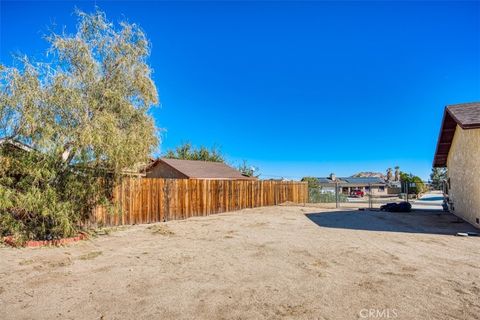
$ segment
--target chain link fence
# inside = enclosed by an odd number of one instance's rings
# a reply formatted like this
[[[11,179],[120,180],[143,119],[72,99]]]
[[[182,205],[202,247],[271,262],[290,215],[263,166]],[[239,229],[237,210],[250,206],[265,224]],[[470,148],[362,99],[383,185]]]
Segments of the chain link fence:
[[[332,207],[339,208],[359,208],[378,209],[385,204],[395,202],[404,201],[405,197],[401,192],[401,188],[391,188],[385,185],[376,184],[358,185],[347,184],[338,182],[339,183],[320,183],[314,186],[309,186],[309,203],[313,203],[330,208]]]

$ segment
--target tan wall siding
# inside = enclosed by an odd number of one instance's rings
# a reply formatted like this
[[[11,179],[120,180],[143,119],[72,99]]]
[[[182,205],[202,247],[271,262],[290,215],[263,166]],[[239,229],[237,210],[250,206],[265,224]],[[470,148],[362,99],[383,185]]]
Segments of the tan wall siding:
[[[450,179],[450,186],[449,197],[453,202],[454,212],[457,216],[461,217],[480,229],[480,224],[476,223],[476,218],[480,219],[480,129],[476,129],[464,130],[457,126],[447,161],[448,175]]]
[[[380,188],[381,187],[372,187],[372,194],[375,195],[386,195],[387,193],[387,187],[385,186],[382,191]]]
[[[353,191],[355,190],[359,190],[365,192],[365,193],[369,193],[368,189],[367,191],[368,186],[359,186],[361,185],[353,187],[348,186],[350,187],[341,186],[342,189],[341,189],[343,193],[349,194]],[[387,193],[387,186],[384,186],[383,191],[377,186],[372,186],[371,189],[371,194],[374,195],[386,195]],[[345,189],[346,187],[346,191]]]

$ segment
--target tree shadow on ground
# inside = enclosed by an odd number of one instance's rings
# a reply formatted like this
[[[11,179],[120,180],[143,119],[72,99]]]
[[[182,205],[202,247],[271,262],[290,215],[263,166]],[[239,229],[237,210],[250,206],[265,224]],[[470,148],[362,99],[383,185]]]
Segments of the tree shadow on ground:
[[[370,211],[347,210],[343,211],[336,211],[306,214],[307,218],[316,224],[321,227],[328,228],[374,231],[393,232],[419,233],[430,234],[454,235],[458,232],[475,232],[480,233],[480,231],[468,223],[461,220],[452,214],[440,211],[430,210],[415,210],[409,213],[394,213],[378,211]]]

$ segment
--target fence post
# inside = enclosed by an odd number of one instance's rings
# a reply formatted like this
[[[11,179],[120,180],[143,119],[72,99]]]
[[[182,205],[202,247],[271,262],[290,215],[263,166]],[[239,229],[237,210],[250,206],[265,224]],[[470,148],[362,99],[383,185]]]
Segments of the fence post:
[[[339,189],[338,191],[339,187],[338,182],[337,180],[335,183],[335,194],[336,208],[339,208],[339,195],[338,193]]]
[[[372,209],[373,207],[372,194],[372,190],[371,183],[369,183],[369,194],[368,192],[369,196],[369,209]]]
[[[409,182],[406,181],[405,183],[406,187],[406,202],[409,203]]]
[[[170,198],[171,194],[170,181],[172,180],[166,180],[165,178],[164,182],[164,186],[165,190],[164,195],[165,202],[164,209],[164,222],[168,221],[170,217]]]

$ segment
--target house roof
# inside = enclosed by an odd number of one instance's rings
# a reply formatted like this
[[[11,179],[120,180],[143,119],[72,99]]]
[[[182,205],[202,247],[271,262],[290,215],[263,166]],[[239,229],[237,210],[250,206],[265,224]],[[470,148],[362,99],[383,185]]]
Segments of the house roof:
[[[382,178],[378,177],[337,177],[334,181],[330,178],[326,178],[320,177],[321,178],[317,178],[319,183],[324,184],[332,184],[337,182],[341,184],[362,185],[366,185],[373,184],[377,185],[382,184],[380,185],[385,185],[386,183]]]
[[[480,102],[474,102],[472,103],[457,104],[446,106],[444,111],[442,123],[436,149],[433,164],[434,167],[446,167],[448,155],[457,125],[466,130],[480,128]]]
[[[244,176],[237,170],[221,162],[215,162],[191,160],[170,159],[164,158],[160,158],[153,162],[147,169],[148,171],[160,162],[164,163],[188,177],[194,179],[240,179],[251,180],[256,178]]]
[[[334,181],[332,179],[328,178],[318,177],[317,179],[319,183],[324,184],[330,183],[334,183]]]
[[[355,184],[385,184],[385,182],[382,178],[378,177],[348,177],[346,178],[341,178],[344,180],[348,183]]]

